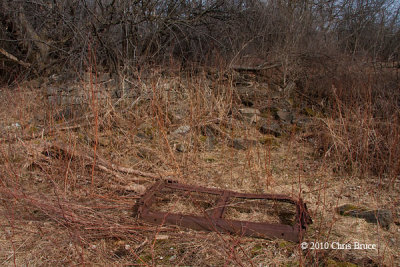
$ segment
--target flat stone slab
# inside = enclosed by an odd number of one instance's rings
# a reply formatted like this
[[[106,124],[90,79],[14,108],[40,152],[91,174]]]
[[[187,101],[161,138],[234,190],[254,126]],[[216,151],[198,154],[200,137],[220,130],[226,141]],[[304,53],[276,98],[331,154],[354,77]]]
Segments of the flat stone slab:
[[[393,219],[391,211],[383,209],[375,210],[369,210],[365,208],[349,204],[345,204],[337,208],[336,211],[341,215],[346,216],[350,216],[352,217],[365,219],[367,222],[372,223],[378,224],[382,227],[388,229],[390,225],[393,221]]]

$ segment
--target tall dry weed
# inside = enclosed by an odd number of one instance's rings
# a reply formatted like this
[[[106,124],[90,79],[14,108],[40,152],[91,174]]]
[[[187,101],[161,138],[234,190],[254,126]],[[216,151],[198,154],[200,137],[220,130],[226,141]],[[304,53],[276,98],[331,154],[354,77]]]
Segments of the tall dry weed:
[[[324,155],[333,158],[337,166],[336,171],[342,170],[358,175],[372,174],[388,178],[392,182],[400,175],[400,127],[399,123],[400,113],[400,100],[399,81],[392,69],[375,69],[355,66],[338,75],[331,88],[327,90],[328,106],[324,118],[320,118],[321,124],[318,145]]]

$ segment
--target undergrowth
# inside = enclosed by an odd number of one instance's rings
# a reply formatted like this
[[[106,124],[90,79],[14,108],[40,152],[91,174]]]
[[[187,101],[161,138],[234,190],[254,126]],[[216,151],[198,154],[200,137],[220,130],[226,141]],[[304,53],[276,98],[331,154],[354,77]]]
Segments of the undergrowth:
[[[99,75],[93,68],[88,80],[79,80],[73,92],[53,91],[51,96],[43,93],[44,88],[31,88],[28,83],[16,88],[3,88],[1,92],[0,119],[1,127],[0,159],[1,235],[1,265],[62,265],[71,264],[94,265],[123,264],[146,265],[256,265],[263,264],[295,266],[341,264],[352,261],[362,265],[395,264],[397,247],[390,240],[399,236],[395,225],[387,231],[379,230],[378,226],[337,216],[332,210],[343,202],[361,202],[377,208],[386,206],[395,212],[398,194],[400,162],[399,139],[399,97],[397,73],[388,69],[363,71],[349,67],[338,72],[335,80],[319,80],[312,76],[308,80],[296,81],[297,87],[293,92],[274,90],[270,81],[279,82],[281,73],[275,70],[260,75],[240,74],[235,72],[199,68],[194,71],[173,73],[156,68],[151,71],[124,78],[117,84],[97,81]],[[134,217],[133,207],[140,195],[158,179],[173,179],[184,183],[256,193],[274,192],[303,197],[309,205],[314,222],[304,240],[338,240],[345,242],[362,237],[365,242],[380,242],[382,250],[356,255],[347,251],[316,252],[304,251],[296,244],[280,240],[267,240],[185,230],[174,226],[147,224]],[[240,83],[267,92],[267,98],[259,103],[270,103],[275,93],[294,102],[296,116],[311,108],[306,119],[312,121],[309,127],[287,126],[280,137],[263,134],[250,122],[243,120],[238,110],[243,105],[238,97],[237,87]],[[234,140],[242,140],[246,148],[235,149]],[[316,92],[315,83],[327,84]],[[388,186],[376,188],[377,182]],[[266,110],[267,117],[276,111]]]

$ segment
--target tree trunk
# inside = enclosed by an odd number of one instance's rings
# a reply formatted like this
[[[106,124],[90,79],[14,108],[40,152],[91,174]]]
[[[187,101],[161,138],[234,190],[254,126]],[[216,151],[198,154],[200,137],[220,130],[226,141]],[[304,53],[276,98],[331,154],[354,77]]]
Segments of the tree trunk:
[[[40,56],[40,60],[39,64],[41,68],[46,64],[49,52],[49,47],[46,42],[43,36],[39,35],[28,21],[26,18],[25,13],[21,5],[18,20],[19,18],[19,23],[23,29],[26,33],[29,39],[31,39],[35,45],[39,50]]]

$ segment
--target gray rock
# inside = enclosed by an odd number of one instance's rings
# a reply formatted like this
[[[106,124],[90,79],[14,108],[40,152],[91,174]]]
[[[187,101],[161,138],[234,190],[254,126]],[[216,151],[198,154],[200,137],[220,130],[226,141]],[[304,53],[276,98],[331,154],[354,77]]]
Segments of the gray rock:
[[[244,150],[247,148],[244,145],[242,140],[238,138],[237,138],[233,140],[232,143],[232,147],[238,150]]]
[[[191,127],[187,125],[182,125],[184,126],[181,126],[172,133],[176,135],[179,134],[183,135],[189,132],[191,128]]]
[[[261,116],[254,114],[256,115],[254,115],[250,118],[247,120],[251,123],[258,123],[264,120],[264,119],[266,119]]]
[[[148,137],[145,133],[139,132],[136,134],[136,138],[137,137],[141,139],[148,139]]]
[[[303,129],[307,127],[307,125],[311,124],[312,120],[310,118],[306,117],[299,117],[301,118],[296,118],[293,120],[293,124],[294,122],[298,127]]]
[[[364,211],[367,209],[354,205],[350,204],[346,204],[336,208],[336,212],[340,214],[340,215],[344,215],[344,216],[348,215],[349,212],[354,211]]]
[[[175,145],[176,152],[177,151],[182,153],[187,151],[187,147],[183,144],[179,143]]]
[[[206,150],[210,151],[214,149],[218,142],[217,138],[212,128],[208,126],[206,126],[201,128],[202,134],[201,138],[200,136],[200,140],[203,144],[204,143]]]
[[[292,123],[293,121],[294,116],[293,115],[291,112],[284,110],[278,110],[276,113],[276,119],[278,119],[284,122],[288,123]]]
[[[206,149],[210,151],[214,149],[217,144],[218,143],[216,138],[214,137],[216,136],[207,136],[206,143],[205,141]]]
[[[362,207],[355,206],[350,204],[346,204],[337,208],[336,211],[340,214],[344,216],[348,216],[365,219],[367,222],[372,223],[377,223],[382,227],[388,229],[390,225],[393,221],[393,217],[391,211],[382,209],[380,210],[369,210]]]
[[[150,140],[154,138],[153,136],[155,132],[155,130],[151,125],[147,124],[143,124],[138,127],[138,132],[136,133],[136,137],[139,139],[145,140],[146,139],[150,139]]]
[[[284,93],[288,95],[290,95],[293,91],[295,89],[296,85],[293,81],[289,81],[291,82],[288,82],[286,86],[284,88]]]
[[[252,140],[239,138],[234,138],[231,143],[231,147],[232,147],[238,150],[246,150],[248,148],[257,144],[257,142],[256,140]]]
[[[355,215],[360,218],[364,218],[367,222],[372,223],[379,223],[380,226],[384,228],[388,229],[390,225],[393,221],[392,213],[388,210],[371,210],[367,211],[361,212],[357,214],[357,212]]]
[[[239,111],[242,116],[241,116],[243,120],[248,122],[251,123],[256,123],[262,119],[263,118],[259,115],[261,114],[259,110],[254,108],[241,108],[243,109],[239,109]]]
[[[277,137],[281,135],[282,134],[282,130],[278,123],[263,123],[259,128],[258,130],[263,134],[271,134]]]
[[[239,111],[243,116],[252,117],[255,115],[259,115],[260,113],[261,112],[257,109],[253,108],[241,108],[243,109],[239,109]]]

